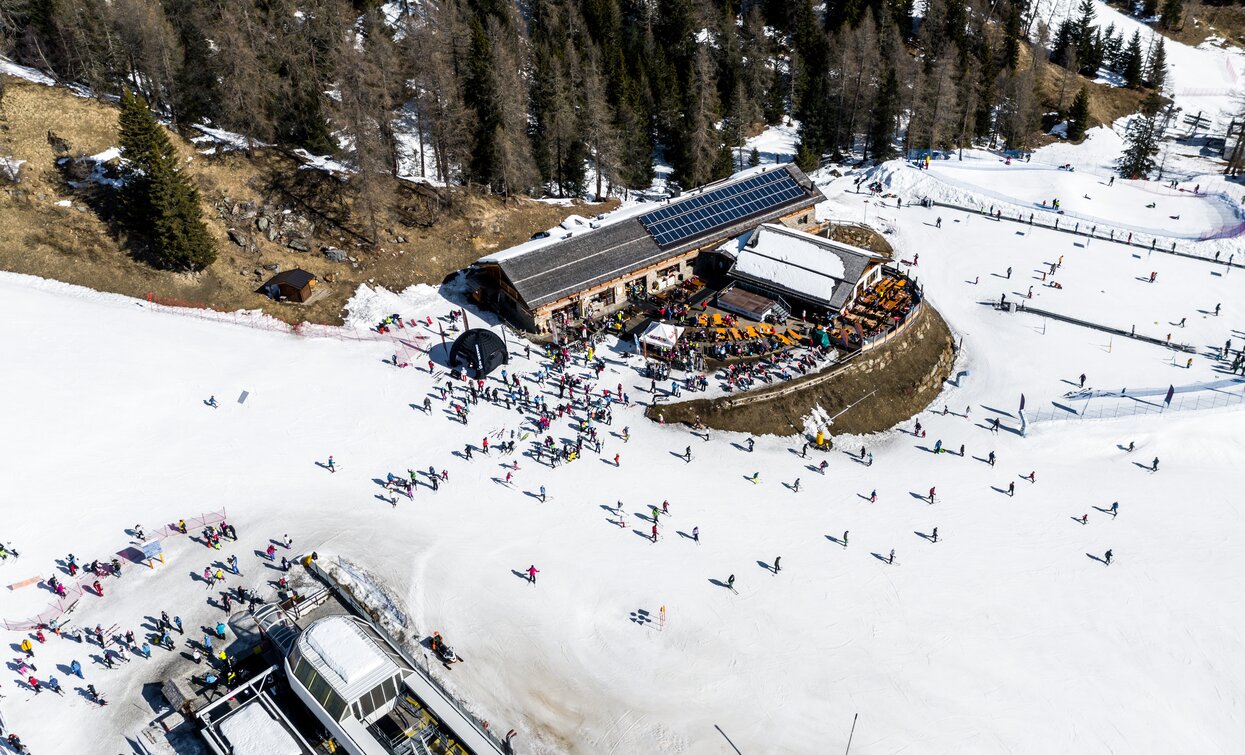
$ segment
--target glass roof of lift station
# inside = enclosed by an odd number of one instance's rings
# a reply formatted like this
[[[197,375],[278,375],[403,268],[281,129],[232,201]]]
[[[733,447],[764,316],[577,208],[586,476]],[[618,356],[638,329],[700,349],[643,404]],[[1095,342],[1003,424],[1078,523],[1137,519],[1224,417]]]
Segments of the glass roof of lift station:
[[[364,622],[348,615],[333,615],[315,621],[301,633],[289,658],[290,665],[296,678],[333,719],[339,721],[348,715],[369,723],[375,713],[387,711],[389,703],[398,697],[405,678],[412,670],[406,661],[389,650]]]

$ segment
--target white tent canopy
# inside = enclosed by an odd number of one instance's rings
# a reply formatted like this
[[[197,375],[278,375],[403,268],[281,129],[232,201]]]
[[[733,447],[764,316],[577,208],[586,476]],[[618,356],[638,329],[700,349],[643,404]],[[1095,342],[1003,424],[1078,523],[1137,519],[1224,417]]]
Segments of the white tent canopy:
[[[640,338],[643,343],[648,345],[667,349],[671,349],[675,347],[685,328],[653,321]]]

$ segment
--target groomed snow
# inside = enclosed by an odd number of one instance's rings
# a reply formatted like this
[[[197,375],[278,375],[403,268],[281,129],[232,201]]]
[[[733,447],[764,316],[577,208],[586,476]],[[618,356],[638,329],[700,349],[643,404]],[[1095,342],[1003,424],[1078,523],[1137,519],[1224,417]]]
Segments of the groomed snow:
[[[274,718],[268,710],[258,703],[252,703],[244,706],[220,723],[220,730],[232,747],[231,755],[301,755],[302,749],[281,723]]]

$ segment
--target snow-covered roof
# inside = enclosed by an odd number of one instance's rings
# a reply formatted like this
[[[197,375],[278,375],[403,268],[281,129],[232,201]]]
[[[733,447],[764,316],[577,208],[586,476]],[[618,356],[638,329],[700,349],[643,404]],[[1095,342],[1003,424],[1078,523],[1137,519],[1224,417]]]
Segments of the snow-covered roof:
[[[766,224],[757,228],[738,254],[730,272],[732,276],[818,303],[831,309],[839,309],[848,301],[855,286],[868,265],[880,258],[866,250],[778,225]]]
[[[326,617],[311,624],[300,636],[298,644],[304,658],[313,665],[339,696],[349,703],[401,670],[395,661],[349,616],[339,615]]]
[[[302,755],[304,750],[286,729],[282,722],[276,719],[271,712],[256,701],[243,706],[219,723],[219,730],[231,747],[231,755]]]

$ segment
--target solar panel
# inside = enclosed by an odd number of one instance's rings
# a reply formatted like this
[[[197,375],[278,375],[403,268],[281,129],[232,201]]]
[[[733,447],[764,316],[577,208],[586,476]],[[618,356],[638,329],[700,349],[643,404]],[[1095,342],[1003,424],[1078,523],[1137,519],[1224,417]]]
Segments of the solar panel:
[[[787,170],[774,170],[676,202],[641,216],[640,221],[659,246],[666,247],[742,219],[760,214],[805,195],[805,191]]]

